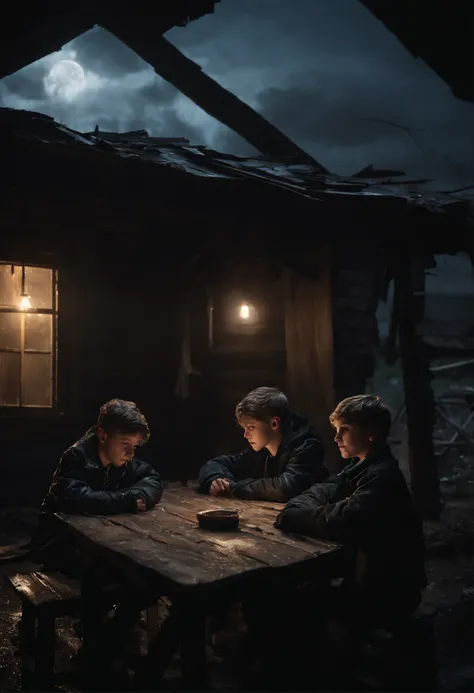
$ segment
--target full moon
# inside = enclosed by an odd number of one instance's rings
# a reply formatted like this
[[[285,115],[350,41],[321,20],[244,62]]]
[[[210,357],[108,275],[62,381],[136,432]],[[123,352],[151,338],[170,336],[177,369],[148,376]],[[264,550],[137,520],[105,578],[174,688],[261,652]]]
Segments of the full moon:
[[[54,65],[44,80],[45,88],[49,96],[58,97],[68,101],[72,101],[82,92],[86,85],[86,80],[83,68],[76,62],[72,60],[61,60]]]

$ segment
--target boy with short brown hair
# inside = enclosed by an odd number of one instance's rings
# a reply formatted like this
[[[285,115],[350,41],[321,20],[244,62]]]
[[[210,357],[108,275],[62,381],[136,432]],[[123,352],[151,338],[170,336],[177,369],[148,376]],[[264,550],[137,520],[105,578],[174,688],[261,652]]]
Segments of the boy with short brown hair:
[[[387,443],[391,422],[390,411],[378,396],[372,395],[360,395],[348,398],[339,403],[329,419],[336,432],[335,439],[342,457],[349,462],[340,474],[313,486],[301,495],[290,500],[277,518],[275,525],[283,530],[340,542],[348,547],[353,558],[352,568],[337,592],[335,607],[346,619],[375,623],[381,627],[409,616],[419,605],[426,580],[422,523],[400,468]]]
[[[215,496],[232,494],[236,497],[284,502],[327,476],[322,445],[305,418],[290,412],[287,398],[279,389],[270,387],[259,387],[246,395],[237,405],[235,410],[237,422],[242,428],[250,449],[234,455],[222,455],[210,460],[201,468],[199,476],[199,491]]]
[[[42,511],[50,513],[60,511],[75,514],[114,514],[147,511],[160,501],[163,491],[160,475],[151,465],[135,456],[136,450],[148,441],[150,433],[146,419],[135,403],[119,399],[113,399],[101,406],[97,424],[91,427],[80,439],[64,452],[54,473],[51,485],[42,505]]]

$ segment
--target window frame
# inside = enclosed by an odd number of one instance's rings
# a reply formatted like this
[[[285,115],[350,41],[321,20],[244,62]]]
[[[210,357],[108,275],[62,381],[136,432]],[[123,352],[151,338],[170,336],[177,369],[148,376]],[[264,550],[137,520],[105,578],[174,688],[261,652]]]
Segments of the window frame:
[[[7,413],[19,416],[32,415],[47,416],[58,412],[58,319],[59,315],[58,306],[58,268],[52,265],[38,262],[25,262],[0,260],[0,265],[9,267],[13,266],[18,267],[47,269],[51,271],[52,307],[48,309],[42,308],[23,310],[19,308],[0,307],[0,314],[21,314],[25,319],[27,314],[40,315],[50,315],[52,319],[52,327],[50,359],[51,377],[51,404],[46,406],[42,405],[26,405],[21,403],[22,389],[23,361],[25,352],[24,343],[24,328],[22,330],[20,350],[12,349],[0,349],[0,353],[20,353],[20,378],[19,405],[0,405],[1,414]],[[29,350],[27,353],[48,353]]]

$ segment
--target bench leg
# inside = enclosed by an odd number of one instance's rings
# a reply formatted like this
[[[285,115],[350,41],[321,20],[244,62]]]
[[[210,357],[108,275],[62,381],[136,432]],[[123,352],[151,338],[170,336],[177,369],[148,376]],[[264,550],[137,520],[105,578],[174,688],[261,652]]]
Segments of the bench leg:
[[[146,614],[147,634],[149,643],[153,641],[157,636],[158,631],[159,627],[159,607],[158,603],[149,606],[146,610]]]
[[[24,600],[22,602],[22,613],[19,625],[19,629],[20,651],[32,649],[35,640],[36,622],[36,617],[34,609],[30,603]]]
[[[35,647],[35,665],[34,672],[43,680],[50,680],[54,674],[55,647],[56,643],[55,620],[53,616],[43,614],[38,618],[37,629],[37,633]]]

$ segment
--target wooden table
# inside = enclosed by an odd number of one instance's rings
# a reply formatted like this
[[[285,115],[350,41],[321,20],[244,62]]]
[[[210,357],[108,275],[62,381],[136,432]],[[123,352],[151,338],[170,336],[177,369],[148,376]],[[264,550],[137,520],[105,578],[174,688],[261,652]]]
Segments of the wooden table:
[[[148,585],[153,584],[156,598],[167,595],[172,601],[172,611],[148,657],[154,661],[155,677],[163,675],[176,648],[181,644],[181,662],[184,676],[195,685],[205,678],[205,623],[210,604],[217,598],[238,600],[281,585],[290,586],[321,577],[336,577],[340,575],[342,548],[336,544],[284,533],[273,526],[277,514],[285,504],[200,495],[193,489],[180,487],[165,490],[162,500],[152,511],[131,515],[99,516],[57,515],[60,521],[90,552],[98,555],[129,577],[142,575]],[[197,524],[196,511],[217,508],[238,508],[241,514],[240,530],[229,532],[217,532],[200,529]]]

